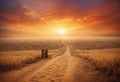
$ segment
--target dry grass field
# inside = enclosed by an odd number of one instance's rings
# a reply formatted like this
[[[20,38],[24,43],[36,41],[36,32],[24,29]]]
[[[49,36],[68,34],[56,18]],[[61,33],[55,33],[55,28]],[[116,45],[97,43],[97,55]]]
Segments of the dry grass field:
[[[5,52],[7,51],[0,52],[0,70],[1,72],[12,69],[19,68],[26,65],[31,64],[31,63],[39,61],[41,58],[41,54],[40,50],[28,50],[24,51],[9,51]],[[49,56],[49,58],[54,57],[57,55],[59,54],[57,53],[62,53],[64,50],[64,48],[59,49],[49,50],[49,54],[48,52]]]
[[[89,61],[91,63],[97,68],[95,69],[98,69],[104,72],[109,75],[118,76],[120,75],[120,48],[118,49],[119,48],[115,49],[109,49],[95,50],[76,50],[75,53],[76,51],[76,56],[79,57],[84,58],[84,59]]]
[[[0,40],[0,71],[2,72],[8,70],[19,68],[26,65],[31,64],[31,63],[39,61],[41,58],[41,49],[49,49],[48,56],[49,54],[49,58],[54,57],[60,53],[64,52],[65,48],[64,49],[62,42],[61,44],[60,40],[35,40],[36,39],[30,40],[26,40],[22,39],[24,40],[12,39],[5,39],[7,40],[3,39],[5,40]]]
[[[0,42],[0,72],[1,70],[0,77],[0,82],[54,82],[104,82],[120,82],[120,38],[113,38],[103,37],[95,38],[90,37],[92,38],[62,38],[62,40],[54,39],[1,39]],[[47,58],[41,58],[41,49],[48,49],[48,53],[49,57]]]
[[[37,39],[29,38],[24,38],[26,39],[22,38],[23,39],[19,38],[18,39],[16,38],[7,38],[9,39],[6,38],[4,39],[0,39],[0,51],[14,51],[29,50],[36,50],[47,49],[51,50],[52,49],[58,49],[62,47],[63,47],[63,45],[60,40],[61,39],[56,39],[52,38],[54,39],[48,39],[50,38],[46,39],[41,39],[37,38],[39,39],[35,38]]]
[[[116,37],[110,37],[112,38],[108,37],[95,37],[91,38],[93,37],[90,37],[86,38],[74,38],[76,39],[72,38],[69,40],[67,41],[71,44],[72,44],[75,49],[86,50],[91,50],[96,49],[94,50],[99,49],[105,49],[116,48],[120,48],[120,38]]]
[[[120,38],[90,38],[86,39],[79,39],[71,41],[70,40],[70,44],[72,44],[74,48],[75,56],[82,58],[88,61],[96,67],[96,69],[98,69],[105,73],[109,75],[115,76],[119,77],[117,76],[120,76]]]

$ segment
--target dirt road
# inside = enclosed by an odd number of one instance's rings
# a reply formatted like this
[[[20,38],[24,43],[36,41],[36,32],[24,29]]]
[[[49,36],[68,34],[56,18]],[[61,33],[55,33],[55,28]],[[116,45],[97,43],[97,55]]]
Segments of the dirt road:
[[[0,82],[111,82],[109,78],[95,70],[94,66],[90,65],[89,62],[84,61],[82,58],[78,58],[73,55],[72,49],[67,45],[66,48],[66,50],[63,55],[62,53],[61,55],[51,59],[44,59],[38,62],[22,68],[18,70],[17,70],[7,73],[0,74]]]

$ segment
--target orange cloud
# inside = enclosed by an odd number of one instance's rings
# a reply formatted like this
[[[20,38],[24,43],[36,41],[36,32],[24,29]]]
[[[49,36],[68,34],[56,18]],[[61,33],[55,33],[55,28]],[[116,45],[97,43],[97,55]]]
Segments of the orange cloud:
[[[1,7],[0,8],[0,35],[7,37],[16,36],[20,37],[25,36],[46,36],[50,35],[51,36],[55,36],[55,35],[52,30],[55,28],[58,28],[63,26],[65,28],[69,31],[67,35],[70,36],[120,36],[120,26],[119,22],[120,22],[119,18],[120,16],[119,5],[120,1],[118,0],[91,0],[93,1],[85,0],[69,0],[69,2],[66,0],[55,0],[57,1],[49,0],[24,0],[19,1],[15,0],[11,0],[13,1],[11,2],[8,0],[2,0],[2,3],[0,3]]]

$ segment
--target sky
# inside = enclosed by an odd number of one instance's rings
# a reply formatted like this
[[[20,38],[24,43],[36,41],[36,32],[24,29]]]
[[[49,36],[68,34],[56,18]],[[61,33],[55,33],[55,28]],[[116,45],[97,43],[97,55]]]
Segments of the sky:
[[[64,36],[80,37],[91,36],[108,36],[113,37],[120,36],[120,0],[0,0],[0,37],[45,37]],[[61,29],[65,31],[64,35],[60,35],[60,33],[56,33]]]

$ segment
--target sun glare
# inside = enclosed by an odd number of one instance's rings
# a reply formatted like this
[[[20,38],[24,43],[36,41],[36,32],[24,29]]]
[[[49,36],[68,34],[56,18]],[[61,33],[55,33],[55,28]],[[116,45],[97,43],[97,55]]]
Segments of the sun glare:
[[[60,28],[62,29],[57,29],[57,33],[61,35],[65,35],[66,32],[65,29],[64,29]]]

